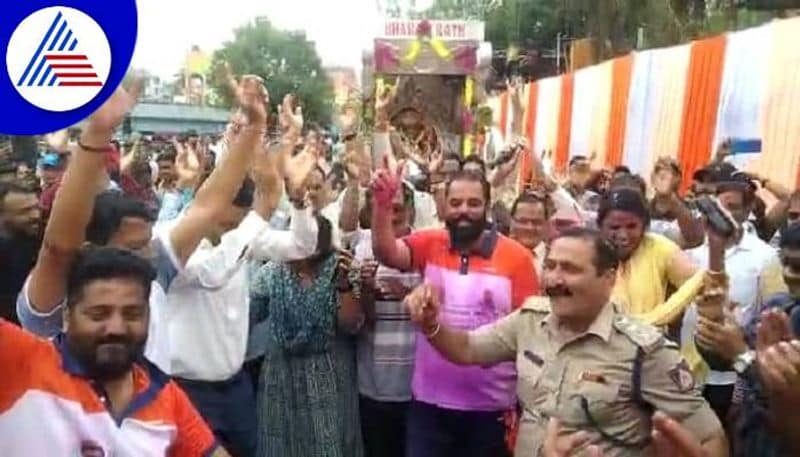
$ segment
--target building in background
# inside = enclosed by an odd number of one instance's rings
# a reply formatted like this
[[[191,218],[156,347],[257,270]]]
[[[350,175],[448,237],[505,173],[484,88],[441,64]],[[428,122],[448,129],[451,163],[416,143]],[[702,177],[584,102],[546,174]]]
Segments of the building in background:
[[[146,75],[144,85],[141,101],[151,103],[173,103],[176,90],[175,84],[171,82],[154,75]]]
[[[191,131],[201,134],[218,134],[223,132],[230,117],[230,110],[211,107],[179,104],[138,103],[123,124],[123,134],[126,136],[133,132],[153,134],[178,134]]]

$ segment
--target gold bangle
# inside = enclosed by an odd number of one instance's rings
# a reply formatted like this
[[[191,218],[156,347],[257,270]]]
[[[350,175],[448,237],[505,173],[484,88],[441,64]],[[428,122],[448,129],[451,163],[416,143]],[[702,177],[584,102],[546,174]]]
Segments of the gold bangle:
[[[703,282],[704,289],[722,288],[727,289],[729,286],[729,278],[725,272],[716,272],[708,270],[705,275]]]
[[[707,270],[706,272],[709,278],[716,280],[720,280],[725,281],[728,277],[725,271],[719,271]]]
[[[432,339],[436,337],[440,331],[441,330],[441,326],[439,322],[437,322],[435,328],[432,332],[429,333],[423,332],[424,336],[428,339]]]

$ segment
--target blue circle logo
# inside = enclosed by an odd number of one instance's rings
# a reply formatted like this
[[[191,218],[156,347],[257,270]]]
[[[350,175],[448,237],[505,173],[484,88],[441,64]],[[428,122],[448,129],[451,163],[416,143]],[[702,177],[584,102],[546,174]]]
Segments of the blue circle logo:
[[[44,2],[14,2],[4,7],[4,13],[0,23],[0,37],[6,45],[6,72],[0,72],[0,95],[5,102],[0,115],[0,133],[26,135],[46,133],[74,125],[87,117],[110,96],[123,79],[131,59],[136,40],[137,14],[134,0],[116,0],[112,2],[83,1],[61,2],[55,5]]]

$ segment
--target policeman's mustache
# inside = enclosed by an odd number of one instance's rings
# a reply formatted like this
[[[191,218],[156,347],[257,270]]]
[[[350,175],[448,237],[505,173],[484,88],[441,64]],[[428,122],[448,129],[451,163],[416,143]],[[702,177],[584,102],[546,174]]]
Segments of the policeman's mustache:
[[[573,294],[569,288],[563,285],[557,285],[555,286],[550,286],[546,287],[544,291],[546,295],[552,298],[559,297],[572,297]]]

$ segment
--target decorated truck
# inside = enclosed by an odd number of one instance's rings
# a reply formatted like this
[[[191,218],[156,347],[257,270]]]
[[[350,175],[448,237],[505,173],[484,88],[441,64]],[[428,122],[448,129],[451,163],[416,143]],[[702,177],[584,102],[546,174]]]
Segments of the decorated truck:
[[[362,81],[369,107],[373,97],[388,85],[397,85],[397,94],[390,108],[391,121],[396,133],[406,143],[415,145],[423,152],[439,148],[446,153],[470,154],[475,150],[476,114],[475,106],[482,81],[490,66],[492,45],[484,41],[484,26],[482,22],[466,21],[389,20],[384,23],[372,49],[365,52]]]

